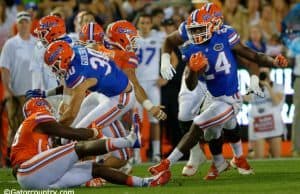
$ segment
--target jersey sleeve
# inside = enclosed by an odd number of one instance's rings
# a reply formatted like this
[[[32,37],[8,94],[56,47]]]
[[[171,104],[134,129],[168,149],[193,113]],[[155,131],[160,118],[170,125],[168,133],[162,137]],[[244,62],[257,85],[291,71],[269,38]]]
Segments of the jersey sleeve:
[[[182,22],[179,27],[178,29],[178,33],[179,31],[180,36],[184,42],[189,40],[186,28],[186,22]]]
[[[130,68],[137,68],[138,64],[138,59],[135,53],[133,52],[117,52],[116,54],[115,61],[117,64],[121,69]]]
[[[191,53],[190,46],[188,45],[186,45],[182,47],[181,47],[180,51],[181,49],[182,58],[183,62],[187,62],[191,56],[192,52]]]
[[[240,42],[240,36],[237,32],[236,30],[231,27],[228,27],[227,30],[226,34],[228,39],[228,42],[230,46],[230,48],[232,48],[237,44]]]
[[[44,114],[37,114],[35,117],[35,123],[38,124],[40,123],[53,121],[56,122],[56,121],[55,117],[50,115]]]
[[[75,88],[83,82],[85,81],[85,77],[82,75],[73,75],[69,76],[66,80],[65,79],[67,87],[72,89]]]

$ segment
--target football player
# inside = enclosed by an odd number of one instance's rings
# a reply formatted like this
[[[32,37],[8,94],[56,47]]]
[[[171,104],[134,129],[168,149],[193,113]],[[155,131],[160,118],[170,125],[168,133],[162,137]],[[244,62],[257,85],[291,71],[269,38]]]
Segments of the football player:
[[[136,69],[138,61],[134,51],[138,48],[137,44],[138,34],[136,29],[130,22],[123,20],[112,23],[108,27],[107,32],[109,40],[108,40],[112,48],[110,49],[105,48],[103,38],[102,28],[98,24],[92,23],[85,25],[81,30],[79,37],[80,37],[80,41],[85,43],[89,47],[91,47],[113,59],[116,63],[123,71],[127,76],[133,85],[137,101],[157,119],[162,120],[166,119],[167,115],[163,112],[162,107],[158,105],[154,105],[148,98],[147,94],[143,88],[140,84],[136,76]],[[141,162],[139,157],[136,157],[135,162],[137,163]],[[136,151],[134,155],[138,155]],[[93,43],[93,45],[90,44]]]
[[[198,82],[198,77],[199,69],[204,74],[208,90],[212,96],[212,101],[206,109],[199,115],[193,119],[193,125],[174,150],[167,159],[148,169],[152,174],[156,174],[170,167],[171,165],[182,157],[183,153],[185,153],[198,142],[199,138],[203,132],[205,140],[218,142],[221,137],[222,128],[231,129],[235,129],[237,124],[235,116],[238,112],[241,101],[238,89],[237,64],[235,54],[257,63],[269,66],[287,67],[287,60],[282,56],[278,56],[274,59],[263,54],[254,52],[240,43],[238,33],[232,28],[228,26],[222,26],[218,31],[214,30],[214,27],[217,23],[212,15],[208,12],[209,6],[193,11],[189,17],[185,26],[190,42],[182,50],[184,59],[188,62],[190,69],[188,76],[186,78],[186,82],[188,89],[193,90],[196,86]],[[233,148],[235,157],[231,161],[231,165],[238,168],[240,174],[252,174],[253,172],[242,153],[240,140]],[[229,166],[221,154],[213,155],[213,162],[209,171],[205,179],[214,179],[218,176],[220,172],[225,171]],[[258,72],[258,66],[252,65],[253,72]],[[258,84],[258,78],[255,84]]]
[[[169,181],[170,175],[170,171],[165,171],[157,176],[146,178],[142,178],[133,176],[129,176],[106,166],[92,161],[88,161],[80,162],[79,160],[86,156],[90,156],[102,154],[121,148],[129,147],[140,146],[140,141],[135,130],[125,138],[119,138],[97,139],[101,133],[96,129],[78,128],[76,129],[64,126],[57,122],[53,115],[51,106],[44,98],[32,98],[25,103],[23,110],[25,119],[19,128],[13,142],[11,157],[13,168],[13,172],[18,182],[22,188],[29,189],[42,189],[65,188],[78,186],[91,180],[100,177],[112,183],[139,187],[163,185]],[[52,147],[51,138],[53,136],[79,140],[66,145],[56,147]]]

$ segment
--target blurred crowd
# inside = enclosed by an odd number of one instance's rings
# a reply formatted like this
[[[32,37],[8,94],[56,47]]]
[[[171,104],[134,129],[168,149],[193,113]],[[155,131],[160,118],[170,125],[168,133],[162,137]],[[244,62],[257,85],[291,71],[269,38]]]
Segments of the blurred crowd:
[[[29,24],[31,35],[27,35],[31,43],[24,47],[24,52],[18,54],[23,63],[29,63],[30,57],[34,48],[36,34],[34,30],[37,25],[40,18],[51,13],[59,16],[65,20],[68,32],[71,37],[75,36],[80,30],[81,24],[91,20],[88,15],[95,18],[96,22],[102,25],[104,29],[113,21],[124,19],[136,23],[136,18],[140,12],[150,14],[152,17],[153,28],[166,35],[176,30],[179,26],[187,17],[191,11],[199,6],[199,0],[94,0],[0,0],[0,55],[4,55],[1,51],[6,41],[18,34],[23,34],[27,24],[22,23],[20,19],[27,17],[26,15],[20,15],[20,13],[30,14]],[[281,53],[286,54],[287,50],[280,41],[281,23],[284,18],[295,3],[299,3],[299,0],[212,0],[222,7],[225,24],[231,25],[240,33],[241,39],[245,44],[256,51],[267,53],[268,55],[275,56]],[[168,115],[168,119],[164,125],[165,133],[172,145],[176,145],[185,132],[180,129],[177,119],[178,108],[178,104],[177,100],[174,96],[178,95],[180,87],[181,77],[183,71],[184,65],[180,59],[180,54],[178,51],[177,56],[177,76],[170,82],[161,84],[162,90],[162,104],[166,106],[166,112]],[[0,166],[5,166],[5,158],[7,155],[7,142],[5,137],[9,136],[5,110],[5,99],[12,95],[5,87],[5,80],[2,76],[1,91],[1,103],[0,112],[2,116],[1,122],[0,141]],[[17,79],[21,82],[26,79],[32,79],[20,76],[30,74],[28,70],[24,69],[27,65],[21,64],[23,69],[19,70],[20,77],[16,78],[10,77],[10,79]],[[20,92],[14,95],[19,96],[24,95],[27,89],[31,89],[29,85],[24,85]],[[0,64],[2,68],[2,74],[10,74],[3,68],[7,64]],[[294,149],[299,153],[300,151],[300,145],[295,145]],[[86,11],[86,17],[81,17],[77,16],[84,11]],[[27,59],[21,56],[26,55]],[[296,137],[300,137],[299,133]],[[20,98],[20,101],[25,100]]]

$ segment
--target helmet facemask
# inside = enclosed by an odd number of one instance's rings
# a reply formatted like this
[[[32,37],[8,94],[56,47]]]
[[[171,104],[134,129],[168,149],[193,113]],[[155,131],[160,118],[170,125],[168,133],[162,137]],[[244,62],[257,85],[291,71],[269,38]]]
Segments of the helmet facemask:
[[[187,30],[189,38],[192,42],[194,44],[201,44],[205,42],[211,38],[212,36],[213,27],[214,27],[212,23],[210,22],[206,22],[208,23],[198,24],[194,24],[187,26]]]

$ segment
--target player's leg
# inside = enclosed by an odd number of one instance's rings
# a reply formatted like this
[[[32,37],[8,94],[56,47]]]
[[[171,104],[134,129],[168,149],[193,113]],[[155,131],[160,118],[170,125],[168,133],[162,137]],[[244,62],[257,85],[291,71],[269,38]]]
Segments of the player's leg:
[[[229,164],[224,158],[222,154],[223,138],[222,134],[219,138],[213,139],[208,142],[210,151],[212,155],[212,163],[209,170],[207,174],[204,178],[206,180],[212,180],[216,179],[219,175],[221,173],[229,169],[230,165]],[[222,127],[223,126],[219,126],[214,129],[215,130],[219,131]]]
[[[109,98],[102,94],[97,92],[93,92],[84,98],[84,99],[80,107],[80,109],[75,119],[71,125],[71,127],[75,127],[87,114],[101,103],[103,103],[109,100]]]
[[[196,87],[193,91],[191,91],[186,87],[185,80],[185,76],[183,76],[180,90],[178,100],[179,104],[179,108],[178,117],[181,129],[184,131],[188,131],[190,127],[192,124],[194,118],[198,115],[200,111],[200,107],[203,102],[205,98],[205,92],[206,90],[203,84],[199,81],[197,86]],[[201,148],[201,144],[200,143],[196,145],[190,150],[190,152],[189,159],[187,163],[184,167],[182,171],[182,175],[185,176],[193,176],[197,171],[200,165],[204,163],[206,161],[206,157]]]
[[[161,171],[162,171],[166,168],[169,168],[169,166],[176,162],[188,151],[198,142],[202,132],[204,131],[205,140],[210,141],[210,140],[219,138],[221,135],[221,130],[209,130],[221,125],[222,125],[232,118],[234,114],[233,107],[225,102],[219,101],[214,101],[208,108],[194,119],[194,124],[191,128],[188,133],[185,134],[177,146],[169,156],[166,160],[164,160],[159,164],[149,168],[149,170],[152,174],[156,174]]]
[[[114,184],[118,184],[131,186],[138,187],[150,187],[154,186],[163,185],[167,183],[170,179],[171,175],[170,171],[167,170],[162,172],[155,176],[151,177],[143,178],[135,176],[130,176],[123,173],[117,170],[112,169],[105,166],[94,163],[92,171],[93,178],[100,177]]]
[[[49,188],[49,185],[57,180],[64,175],[65,172],[73,166],[73,164],[77,162],[79,158],[75,150],[75,143],[71,143],[66,145],[44,151],[25,162],[23,162],[17,170],[17,180],[22,188],[31,189],[42,189]]]
[[[78,127],[86,127],[90,126],[94,121],[97,127],[98,126],[105,127],[109,125],[114,121],[120,118],[121,116],[132,108],[135,102],[135,98],[134,91],[132,91],[128,93],[123,93],[117,96],[106,99],[103,103],[98,104],[94,109],[90,110],[88,114],[75,126]]]
[[[224,133],[224,137],[228,140],[232,149],[234,156],[230,163],[233,168],[237,168],[239,173],[244,175],[253,174],[254,172],[243,153],[243,149],[242,144],[240,131],[241,131],[240,127],[237,122],[235,118],[233,118],[224,125],[224,130],[223,128]]]
[[[106,157],[103,164],[116,169],[120,169],[120,168],[125,171],[122,171],[128,173],[132,171],[132,167],[128,162],[129,158],[133,157],[132,156],[132,149],[128,148],[122,148],[124,149],[119,149],[112,152],[111,152],[110,156]],[[127,133],[128,133],[123,126],[123,125],[120,121],[116,120],[111,124],[107,127],[105,127],[102,131],[104,136],[109,137],[117,138],[122,137],[126,137]]]

